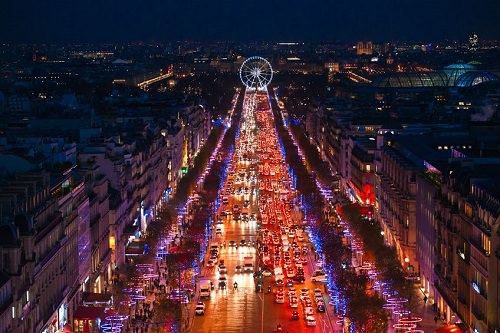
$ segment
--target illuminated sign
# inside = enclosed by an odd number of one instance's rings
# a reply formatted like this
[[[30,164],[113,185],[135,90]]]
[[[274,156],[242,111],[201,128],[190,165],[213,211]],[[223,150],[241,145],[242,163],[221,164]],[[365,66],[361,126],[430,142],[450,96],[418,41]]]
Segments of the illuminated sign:
[[[474,281],[472,281],[472,287],[479,295],[480,293],[480,288],[478,284]]]

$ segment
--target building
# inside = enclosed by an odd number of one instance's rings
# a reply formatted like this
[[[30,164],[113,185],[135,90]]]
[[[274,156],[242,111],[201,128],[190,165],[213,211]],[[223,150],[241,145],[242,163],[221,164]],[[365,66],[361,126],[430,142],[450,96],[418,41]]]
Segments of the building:
[[[4,286],[8,295],[9,280],[11,285],[11,302],[9,308],[3,308],[2,318],[5,312],[9,313],[10,332],[52,332],[63,327],[69,320],[71,307],[78,295],[78,284],[77,229],[78,212],[76,208],[84,198],[82,181],[74,177],[70,172],[54,178],[46,171],[34,169],[24,170],[20,167],[18,172],[11,174],[7,180],[2,182],[0,202],[2,206],[1,225],[5,233],[0,246],[0,265],[9,278]],[[24,163],[18,157],[9,156],[12,165]]]
[[[356,45],[356,54],[359,55],[372,55],[373,53],[373,45],[371,41],[358,41]]]

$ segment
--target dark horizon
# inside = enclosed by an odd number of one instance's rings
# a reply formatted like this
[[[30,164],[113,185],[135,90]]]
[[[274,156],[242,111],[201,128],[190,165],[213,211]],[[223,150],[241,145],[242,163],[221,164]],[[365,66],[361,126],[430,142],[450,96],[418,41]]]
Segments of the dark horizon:
[[[352,1],[340,0],[335,2],[327,0],[319,1],[314,5],[294,0],[288,1],[285,6],[270,4],[260,0],[245,4],[222,0],[211,6],[200,0],[170,4],[160,0],[150,0],[143,2],[128,0],[117,1],[107,0],[98,3],[51,0],[46,4],[32,0],[4,2],[0,7],[0,43],[102,43],[144,41],[215,41],[228,40],[237,42],[254,41],[296,41],[307,42],[336,41],[343,42],[359,40],[432,42],[445,40],[466,41],[468,36],[475,31],[482,40],[494,40],[500,37],[500,27],[497,23],[500,3],[487,0],[468,1],[464,0],[443,0],[438,3],[428,0],[417,2],[384,0],[377,2],[370,0],[359,0],[355,5]]]

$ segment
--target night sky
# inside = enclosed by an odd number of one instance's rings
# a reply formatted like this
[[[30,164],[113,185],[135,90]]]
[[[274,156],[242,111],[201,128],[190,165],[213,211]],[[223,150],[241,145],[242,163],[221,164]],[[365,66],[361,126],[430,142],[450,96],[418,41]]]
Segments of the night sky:
[[[495,39],[500,37],[500,0],[304,0],[255,0],[251,1],[223,0],[80,0],[2,0],[0,6],[0,42],[37,42],[109,42],[149,40],[194,40],[205,41],[222,40],[319,41],[347,41],[369,39],[376,41],[395,40],[418,41],[435,41],[447,39],[465,40],[470,33],[477,32],[482,39]]]

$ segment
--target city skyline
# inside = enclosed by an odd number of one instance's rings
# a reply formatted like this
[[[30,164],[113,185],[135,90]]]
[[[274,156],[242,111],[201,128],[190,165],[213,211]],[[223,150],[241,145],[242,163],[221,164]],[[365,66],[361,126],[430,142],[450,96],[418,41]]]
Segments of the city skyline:
[[[314,41],[379,40],[434,41],[446,39],[466,40],[468,35],[474,32],[484,39],[496,39],[500,34],[500,28],[496,23],[500,4],[485,0],[472,2],[467,0],[433,2],[427,1],[416,3],[405,1],[398,2],[387,0],[380,2],[362,0],[354,4],[348,1],[321,1],[313,5],[295,0],[287,2],[286,6],[260,0],[245,4],[222,1],[209,5],[201,0],[179,3],[169,3],[160,1],[136,2],[129,0],[100,2],[99,5],[86,2],[67,2],[56,0],[45,3],[24,0],[3,3],[0,12],[0,41],[10,43],[53,43],[130,41],[143,40],[233,40],[238,41],[265,40]]]

